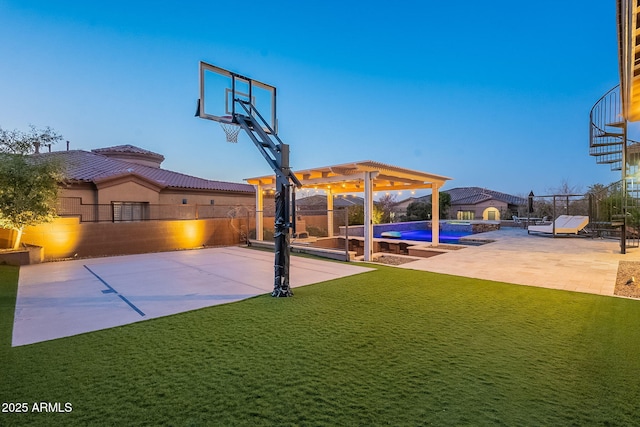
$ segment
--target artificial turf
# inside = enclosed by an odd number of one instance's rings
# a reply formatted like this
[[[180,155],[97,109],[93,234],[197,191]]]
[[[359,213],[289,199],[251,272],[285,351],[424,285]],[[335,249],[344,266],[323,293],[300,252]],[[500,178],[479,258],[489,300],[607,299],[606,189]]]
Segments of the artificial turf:
[[[371,272],[296,289],[294,298],[278,299],[265,296],[97,332],[14,348],[10,346],[18,269],[0,266],[0,396],[2,402],[56,402],[72,404],[71,413],[0,413],[0,425],[248,425],[637,425],[640,396],[640,328],[640,301],[520,286],[381,266]]]

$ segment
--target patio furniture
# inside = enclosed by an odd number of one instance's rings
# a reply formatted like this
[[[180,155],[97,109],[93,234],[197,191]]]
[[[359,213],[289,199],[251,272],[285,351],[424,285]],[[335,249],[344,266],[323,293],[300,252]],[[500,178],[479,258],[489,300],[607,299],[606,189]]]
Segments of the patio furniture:
[[[545,216],[540,220],[535,222],[535,225],[546,225],[551,224],[550,218],[549,216]]]
[[[585,228],[589,222],[589,216],[580,216],[560,215],[552,224],[540,225],[532,225],[528,227],[528,233],[535,232],[551,234],[562,234],[577,234]],[[555,230],[553,229],[555,224]]]
[[[380,241],[379,243],[378,241],[379,248],[379,252],[391,252],[390,248],[389,243],[384,241]]]

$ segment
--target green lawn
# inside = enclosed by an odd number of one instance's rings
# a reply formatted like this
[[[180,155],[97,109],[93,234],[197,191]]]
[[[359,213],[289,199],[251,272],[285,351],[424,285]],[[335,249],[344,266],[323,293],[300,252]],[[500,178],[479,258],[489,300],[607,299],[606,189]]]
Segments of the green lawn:
[[[93,333],[11,349],[10,344],[18,269],[0,266],[0,396],[2,402],[70,402],[73,410],[69,413],[0,414],[0,425],[248,425],[487,425],[534,426],[637,425],[640,400],[640,301],[565,292],[376,266],[376,271],[297,289],[293,299],[276,299],[266,296]]]

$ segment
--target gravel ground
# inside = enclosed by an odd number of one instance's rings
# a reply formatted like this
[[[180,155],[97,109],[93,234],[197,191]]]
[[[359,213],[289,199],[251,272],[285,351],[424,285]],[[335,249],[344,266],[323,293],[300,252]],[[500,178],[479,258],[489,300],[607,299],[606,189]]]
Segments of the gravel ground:
[[[615,289],[614,294],[616,295],[634,298],[640,298],[640,262],[624,261],[620,261],[618,269]],[[634,281],[635,282],[629,283],[633,277]]]
[[[373,258],[374,262],[391,265],[399,265],[410,262],[419,260],[417,258],[413,258],[397,256],[389,255],[381,255]]]

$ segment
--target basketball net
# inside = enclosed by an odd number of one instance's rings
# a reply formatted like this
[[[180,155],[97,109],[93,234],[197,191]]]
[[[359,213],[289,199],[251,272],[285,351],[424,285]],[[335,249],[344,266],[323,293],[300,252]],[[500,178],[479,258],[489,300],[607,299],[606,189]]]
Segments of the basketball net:
[[[226,138],[227,142],[233,143],[237,143],[238,141],[238,135],[241,128],[240,126],[236,124],[220,122],[220,124],[226,135]]]

